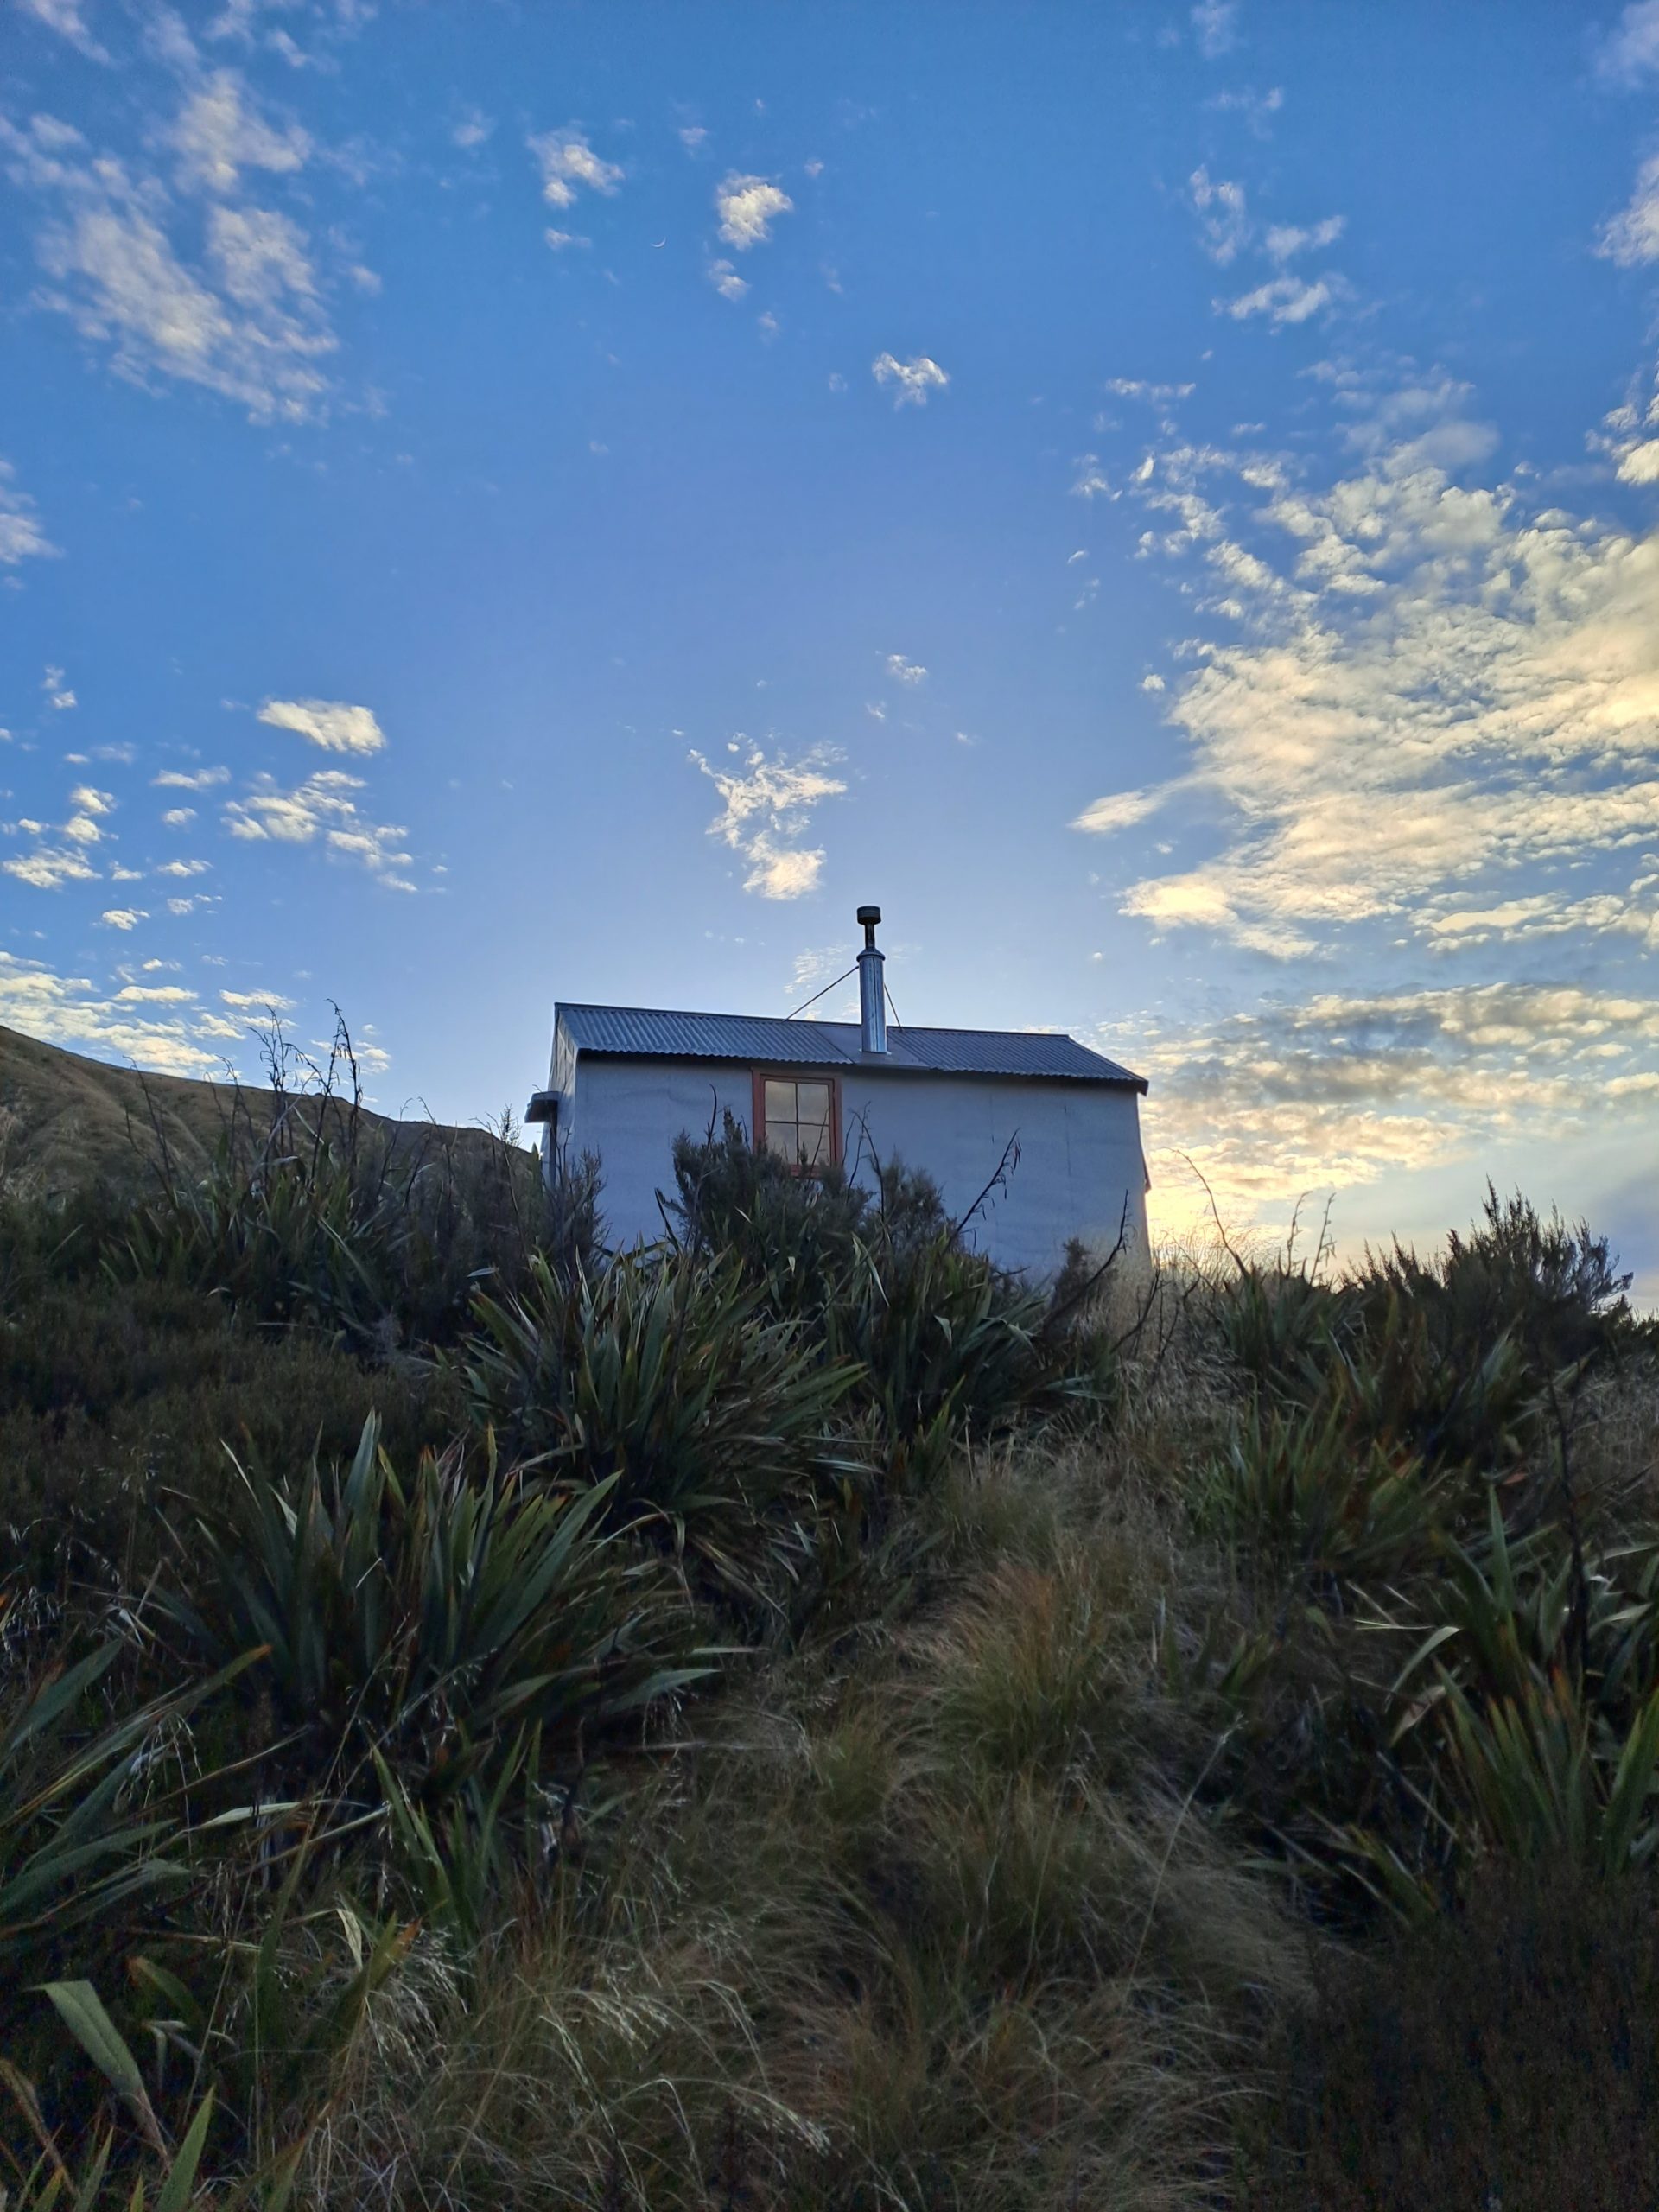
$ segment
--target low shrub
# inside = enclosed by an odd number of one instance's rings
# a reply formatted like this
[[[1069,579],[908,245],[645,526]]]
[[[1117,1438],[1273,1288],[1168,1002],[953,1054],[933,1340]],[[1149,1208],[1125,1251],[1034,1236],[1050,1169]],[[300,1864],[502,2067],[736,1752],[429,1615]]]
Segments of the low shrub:
[[[1518,1871],[1482,1883],[1459,1911],[1389,1939],[1361,1960],[1325,1955],[1316,2001],[1279,2044],[1247,2125],[1243,2201],[1264,2212],[1416,2212],[1427,2206],[1502,2207],[1502,2212],[1626,2212],[1659,2201],[1659,1901],[1650,1880],[1605,1885],[1572,1865]]]
[[[856,1379],[850,1363],[826,1358],[797,1323],[767,1318],[760,1289],[745,1284],[735,1262],[683,1254],[624,1256],[595,1274],[561,1277],[538,1255],[520,1298],[477,1300],[478,1330],[464,1357],[476,1420],[494,1426],[512,1453],[532,1460],[545,1480],[584,1491],[601,1486],[608,1524],[638,1529],[707,1571],[719,1586],[763,1603],[804,1563],[820,1490],[834,1473],[861,1474],[859,1464],[830,1449],[830,1423]]]
[[[251,1695],[270,1700],[312,1783],[345,1796],[374,1794],[377,1759],[390,1763],[410,1796],[442,1796],[467,1783],[530,1731],[569,1759],[588,1730],[596,1735],[692,1678],[674,1658],[675,1608],[649,1570],[597,1527],[614,1484],[612,1477],[575,1496],[539,1485],[486,1449],[472,1465],[461,1444],[423,1458],[412,1479],[399,1479],[370,1417],[350,1467],[310,1465],[280,1480],[242,1471],[222,1501],[198,1503],[181,1533],[179,1567],[155,1599],[163,1617],[210,1665],[257,1650],[245,1679]]]

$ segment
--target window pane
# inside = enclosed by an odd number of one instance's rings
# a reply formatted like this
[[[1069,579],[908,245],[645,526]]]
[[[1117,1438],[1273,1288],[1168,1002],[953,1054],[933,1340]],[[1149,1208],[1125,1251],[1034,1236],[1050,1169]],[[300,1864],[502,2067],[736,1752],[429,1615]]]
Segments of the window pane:
[[[803,1122],[799,1125],[799,1141],[804,1164],[814,1166],[829,1164],[832,1157],[828,1124]]]
[[[798,1102],[795,1111],[799,1121],[827,1123],[830,1113],[830,1088],[827,1083],[805,1081],[798,1083],[794,1086]]]
[[[797,1118],[796,1084],[792,1082],[767,1078],[764,1086],[764,1119],[769,1129],[773,1122],[792,1122]]]
[[[799,1141],[798,1125],[792,1121],[774,1121],[769,1118],[766,1126],[766,1143],[767,1148],[779,1154],[792,1165],[798,1163]]]

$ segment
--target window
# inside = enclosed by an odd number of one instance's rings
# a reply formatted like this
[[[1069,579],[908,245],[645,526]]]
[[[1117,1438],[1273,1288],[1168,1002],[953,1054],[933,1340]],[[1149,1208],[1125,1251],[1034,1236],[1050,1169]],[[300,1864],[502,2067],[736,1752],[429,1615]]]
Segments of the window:
[[[830,1077],[804,1078],[757,1073],[754,1077],[754,1124],[759,1145],[780,1155],[798,1170],[808,1171],[832,1164],[841,1154],[836,1084]]]

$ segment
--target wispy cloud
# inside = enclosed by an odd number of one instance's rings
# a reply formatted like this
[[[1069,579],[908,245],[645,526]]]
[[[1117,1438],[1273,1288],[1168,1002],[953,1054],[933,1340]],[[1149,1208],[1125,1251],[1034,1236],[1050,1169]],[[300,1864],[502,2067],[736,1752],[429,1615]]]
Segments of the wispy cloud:
[[[463,109],[450,134],[452,144],[463,150],[473,150],[487,143],[495,127],[494,121],[476,106],[468,106]]]
[[[35,501],[16,487],[14,466],[0,459],[0,564],[14,566],[31,557],[55,556],[60,550],[47,537],[40,523]]]
[[[1200,0],[1191,9],[1191,18],[1199,50],[1204,58],[1216,60],[1232,50],[1238,43],[1238,0]]]
[[[1212,96],[1205,105],[1217,111],[1242,113],[1254,136],[1264,139],[1271,136],[1271,120],[1284,106],[1283,87],[1274,86],[1260,92],[1249,88],[1230,89]]]
[[[296,733],[323,750],[362,756],[381,751],[387,740],[372,709],[359,704],[312,699],[289,701],[271,699],[261,705],[257,718],[262,723]]]
[[[714,200],[719,217],[719,237],[741,252],[770,241],[772,224],[782,214],[792,212],[794,203],[772,179],[730,172],[717,188]]]
[[[925,405],[931,391],[944,390],[950,381],[948,372],[929,357],[917,356],[902,362],[889,352],[884,352],[872,363],[872,373],[878,385],[894,386],[894,408],[907,404]]]
[[[690,757],[715,785],[723,804],[708,830],[751,864],[742,887],[770,899],[781,900],[801,897],[817,888],[825,856],[823,849],[801,844],[813,810],[824,799],[845,794],[845,780],[829,772],[840,757],[829,748],[819,748],[795,765],[781,756],[769,758],[761,747],[750,747],[741,768],[718,769],[698,752]]]
[[[310,138],[297,124],[274,125],[259,112],[238,71],[220,68],[188,92],[179,114],[164,137],[177,157],[177,181],[184,190],[202,189],[222,194],[236,191],[245,168],[286,175],[302,168],[312,152]]]
[[[1264,315],[1275,324],[1299,324],[1332,303],[1338,295],[1339,281],[1330,276],[1310,281],[1287,273],[1269,280],[1241,296],[1217,305],[1236,321]]]
[[[100,872],[89,857],[90,851],[107,840],[106,818],[115,809],[113,794],[83,785],[70,791],[67,818],[55,825],[25,817],[3,826],[7,836],[22,836],[32,841],[29,851],[0,862],[5,872],[35,889],[58,890],[67,883],[98,880]],[[130,880],[132,871],[111,871]]]
[[[623,168],[594,153],[585,133],[573,127],[562,130],[531,136],[525,141],[541,172],[543,199],[550,205],[565,209],[575,204],[580,188],[607,196],[614,195],[624,178]]]
[[[1186,648],[1192,668],[1172,695],[1166,718],[1191,744],[1191,777],[1147,793],[1117,794],[1084,812],[1077,826],[1109,833],[1194,790],[1232,826],[1211,858],[1130,883],[1122,906],[1161,930],[1203,928],[1261,951],[1303,955],[1370,925],[1444,947],[1463,934],[1444,917],[1465,902],[1491,918],[1554,868],[1606,867],[1659,841],[1659,636],[1650,615],[1659,582],[1659,542],[1552,507],[1533,512],[1515,484],[1462,481],[1491,448],[1491,435],[1461,413],[1465,395],[1443,378],[1384,388],[1333,371],[1337,397],[1351,410],[1345,442],[1353,467],[1321,484],[1300,456],[1166,444],[1150,449],[1128,480],[1154,520],[1141,550],[1173,562],[1206,626]],[[1637,934],[1643,909],[1604,904],[1605,881],[1549,906],[1564,928]]]
[[[1201,166],[1191,175],[1188,188],[1192,206],[1200,218],[1200,242],[1205,252],[1220,265],[1228,265],[1236,257],[1252,233],[1243,185],[1226,179],[1211,179],[1207,168]]]
[[[1659,0],[1634,0],[1624,9],[1615,28],[1601,43],[1597,56],[1598,72],[1605,81],[1632,88],[1659,67]]]
[[[1659,1099],[1659,1001],[1643,995],[1568,984],[1497,982],[1421,991],[1325,992],[1141,1038],[1141,1064],[1154,1080],[1147,1123],[1164,1217],[1201,1215],[1209,1203],[1184,1167],[1181,1153],[1196,1160],[1230,1217],[1281,1218],[1298,1193],[1362,1185],[1393,1173],[1490,1156],[1494,1145],[1546,1135],[1558,1141],[1595,1123],[1649,1127]]]
[[[1280,272],[1232,300],[1217,300],[1215,308],[1239,321],[1261,314],[1278,324],[1301,322],[1347,294],[1350,288],[1340,276],[1329,272],[1313,280],[1300,279],[1286,266],[1303,252],[1319,251],[1337,242],[1345,228],[1345,218],[1337,214],[1307,226],[1275,224],[1261,232],[1249,213],[1244,187],[1235,181],[1211,178],[1206,168],[1199,167],[1188,180],[1190,204],[1199,218],[1199,245],[1218,266],[1231,266],[1246,251],[1257,250]]]
[[[1642,264],[1659,259],[1659,155],[1649,158],[1641,167],[1630,200],[1624,207],[1603,226],[1597,250],[1605,257],[1624,267]]]
[[[41,843],[28,854],[0,863],[6,873],[32,887],[54,891],[68,882],[96,880],[99,873],[74,847],[53,847]]]
[[[884,658],[884,668],[891,679],[908,687],[916,687],[925,680],[928,671],[925,665],[909,661],[902,653],[888,653]]]
[[[89,978],[62,976],[45,963],[0,951],[0,1022],[46,1041],[175,1074],[198,1077],[223,1065],[222,1055],[201,1042],[194,1014],[175,1004],[164,1014],[150,1011],[149,1002],[101,992]],[[105,918],[113,928],[126,929],[145,918],[135,910],[113,910]]]
[[[727,259],[717,259],[709,264],[708,273],[710,283],[722,297],[734,302],[741,301],[750,289],[747,281],[738,274],[733,264]]]
[[[69,41],[88,58],[103,63],[110,60],[106,50],[94,39],[87,24],[82,0],[15,0],[19,11]]]
[[[242,840],[296,845],[321,844],[332,857],[360,865],[387,888],[412,893],[417,887],[404,872],[412,863],[412,856],[403,846],[408,832],[400,826],[375,824],[364,816],[354,795],[364,789],[363,780],[340,771],[320,771],[298,786],[284,789],[268,775],[257,778],[246,798],[226,801],[223,817],[232,835]]]
[[[164,770],[151,779],[156,787],[201,791],[223,784],[229,780],[229,769],[217,766],[193,772]]]
[[[45,671],[41,687],[48,705],[54,709],[67,711],[74,709],[78,704],[77,693],[64,683],[65,670],[60,666],[49,664]]]
[[[323,365],[338,344],[324,313],[306,234],[287,217],[270,210],[217,203],[208,210],[200,257],[187,262],[175,239],[181,218],[175,200],[159,176],[135,171],[113,155],[95,155],[78,130],[51,117],[36,114],[22,129],[0,118],[0,150],[12,181],[37,194],[51,211],[36,239],[36,252],[50,283],[36,303],[68,317],[86,340],[106,350],[118,374],[148,387],[167,378],[199,385],[244,405],[254,421],[303,420],[321,413],[329,386]],[[228,191],[239,171],[233,142],[217,156],[210,181],[189,169],[190,181]],[[205,162],[210,156],[206,141],[197,149]]]

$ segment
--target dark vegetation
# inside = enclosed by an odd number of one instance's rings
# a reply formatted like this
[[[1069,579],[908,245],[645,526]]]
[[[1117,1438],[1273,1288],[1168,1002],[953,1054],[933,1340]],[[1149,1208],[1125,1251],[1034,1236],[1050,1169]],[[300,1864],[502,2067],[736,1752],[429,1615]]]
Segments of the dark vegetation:
[[[550,1194],[516,1146],[396,1135],[325,1088],[296,1090],[278,1050],[271,1090],[188,1165],[151,1134],[143,1186],[12,1192],[0,1203],[0,2178],[7,2207],[118,2206],[1039,2207],[1630,2207],[1659,2202],[1659,1518],[1655,1342],[1602,1240],[1508,1199],[1431,1258],[1387,1252],[1348,1274],[1253,1255],[1162,1262],[1150,1283],[1077,1257],[1052,1294],[1006,1280],[966,1249],[925,1179],[889,1162],[877,1193],[790,1174],[727,1131],[681,1141],[658,1247],[609,1257],[591,1168]]]

